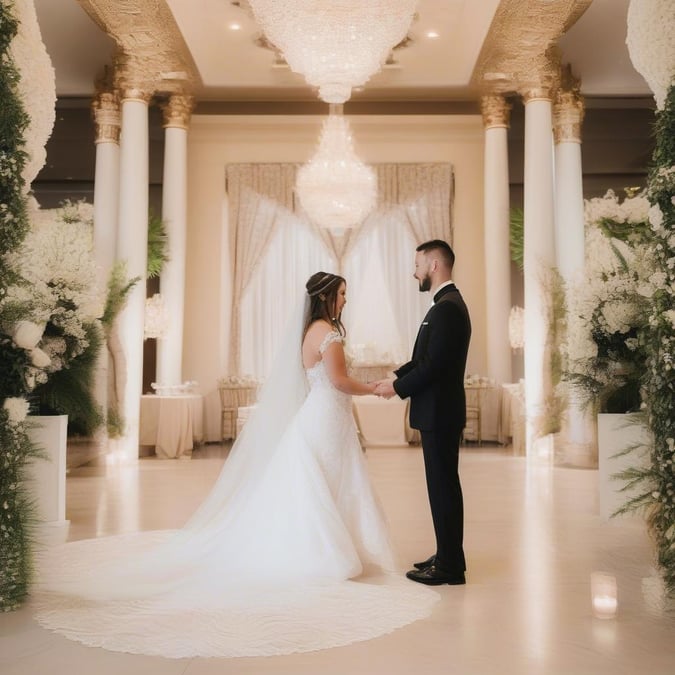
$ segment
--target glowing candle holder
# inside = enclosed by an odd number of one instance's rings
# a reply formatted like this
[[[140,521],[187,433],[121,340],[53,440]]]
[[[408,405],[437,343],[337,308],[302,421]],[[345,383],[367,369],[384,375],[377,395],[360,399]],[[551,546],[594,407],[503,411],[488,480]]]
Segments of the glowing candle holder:
[[[616,616],[618,606],[617,593],[617,582],[615,576],[602,572],[593,572],[591,575],[591,589],[593,613],[596,618],[605,619],[610,619]]]

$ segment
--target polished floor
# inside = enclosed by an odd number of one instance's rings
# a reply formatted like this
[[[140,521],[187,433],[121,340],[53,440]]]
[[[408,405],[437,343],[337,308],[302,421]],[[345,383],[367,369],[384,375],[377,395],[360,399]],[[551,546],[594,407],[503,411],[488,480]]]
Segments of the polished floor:
[[[313,653],[267,658],[174,660],[114,653],[77,644],[42,629],[32,621],[30,603],[19,611],[0,616],[0,675],[118,674],[207,675],[215,674],[370,675],[634,675],[672,675],[675,671],[675,617],[664,609],[653,589],[652,550],[643,524],[638,519],[604,522],[598,517],[597,471],[557,467],[512,456],[508,448],[471,448],[462,450],[461,469],[465,500],[465,545],[468,565],[467,586],[438,588],[442,598],[431,617],[374,640]],[[67,481],[67,508],[71,539],[181,526],[216,479],[226,451],[218,446],[206,446],[190,460],[142,459],[137,466],[115,466],[99,461],[71,469]],[[432,532],[426,497],[420,448],[369,448],[367,454],[372,477],[389,518],[402,569],[431,553]],[[617,578],[619,611],[614,619],[598,619],[592,613],[590,579],[593,571],[603,571]]]

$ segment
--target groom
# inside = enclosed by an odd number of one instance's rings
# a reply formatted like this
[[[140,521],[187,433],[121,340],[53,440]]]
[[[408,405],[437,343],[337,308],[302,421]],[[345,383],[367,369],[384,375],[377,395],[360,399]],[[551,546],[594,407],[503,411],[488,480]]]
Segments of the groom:
[[[397,378],[378,382],[374,393],[389,398],[396,394],[402,399],[410,397],[410,427],[420,430],[429,498],[437,545],[436,553],[426,560],[418,563],[405,575],[411,580],[430,585],[451,584],[465,584],[465,561],[463,549],[463,500],[458,471],[459,442],[466,421],[464,383],[465,367],[471,332],[471,326],[468,311],[460,293],[451,280],[455,256],[450,246],[443,240],[431,240],[416,248],[414,279],[418,279],[420,292],[430,291],[434,300],[419,329],[411,360],[395,371]]]

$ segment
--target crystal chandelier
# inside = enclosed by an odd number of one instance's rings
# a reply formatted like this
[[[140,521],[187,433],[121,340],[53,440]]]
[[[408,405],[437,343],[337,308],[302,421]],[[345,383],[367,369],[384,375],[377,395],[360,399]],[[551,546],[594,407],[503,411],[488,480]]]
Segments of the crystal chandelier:
[[[339,115],[329,115],[324,123],[317,152],[297,173],[296,192],[303,208],[312,221],[321,227],[338,230],[358,226],[375,206],[377,194],[377,178],[375,172],[363,163],[354,152],[349,126],[345,118]]]
[[[292,70],[303,75],[309,84],[319,89],[319,97],[329,103],[342,103],[350,98],[352,88],[364,85],[371,76],[380,70],[391,50],[405,37],[413,18],[418,0],[249,0],[256,20],[268,38],[281,52]]]

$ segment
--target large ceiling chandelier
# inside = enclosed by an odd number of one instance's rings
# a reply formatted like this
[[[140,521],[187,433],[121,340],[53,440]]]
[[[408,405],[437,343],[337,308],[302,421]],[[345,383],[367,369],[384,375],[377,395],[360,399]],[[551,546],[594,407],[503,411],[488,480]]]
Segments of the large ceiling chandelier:
[[[418,0],[249,0],[254,16],[268,38],[281,52],[292,70],[303,75],[309,84],[319,88],[319,98],[329,103],[342,103],[350,98],[352,88],[364,85],[371,76],[380,70],[393,47],[405,37],[414,15]]]
[[[321,227],[338,230],[359,226],[376,204],[377,192],[377,178],[375,172],[358,158],[353,148],[350,130],[346,119],[340,115],[329,115],[324,123],[317,152],[308,163],[299,168],[296,184],[296,192],[303,208],[311,220]]]

